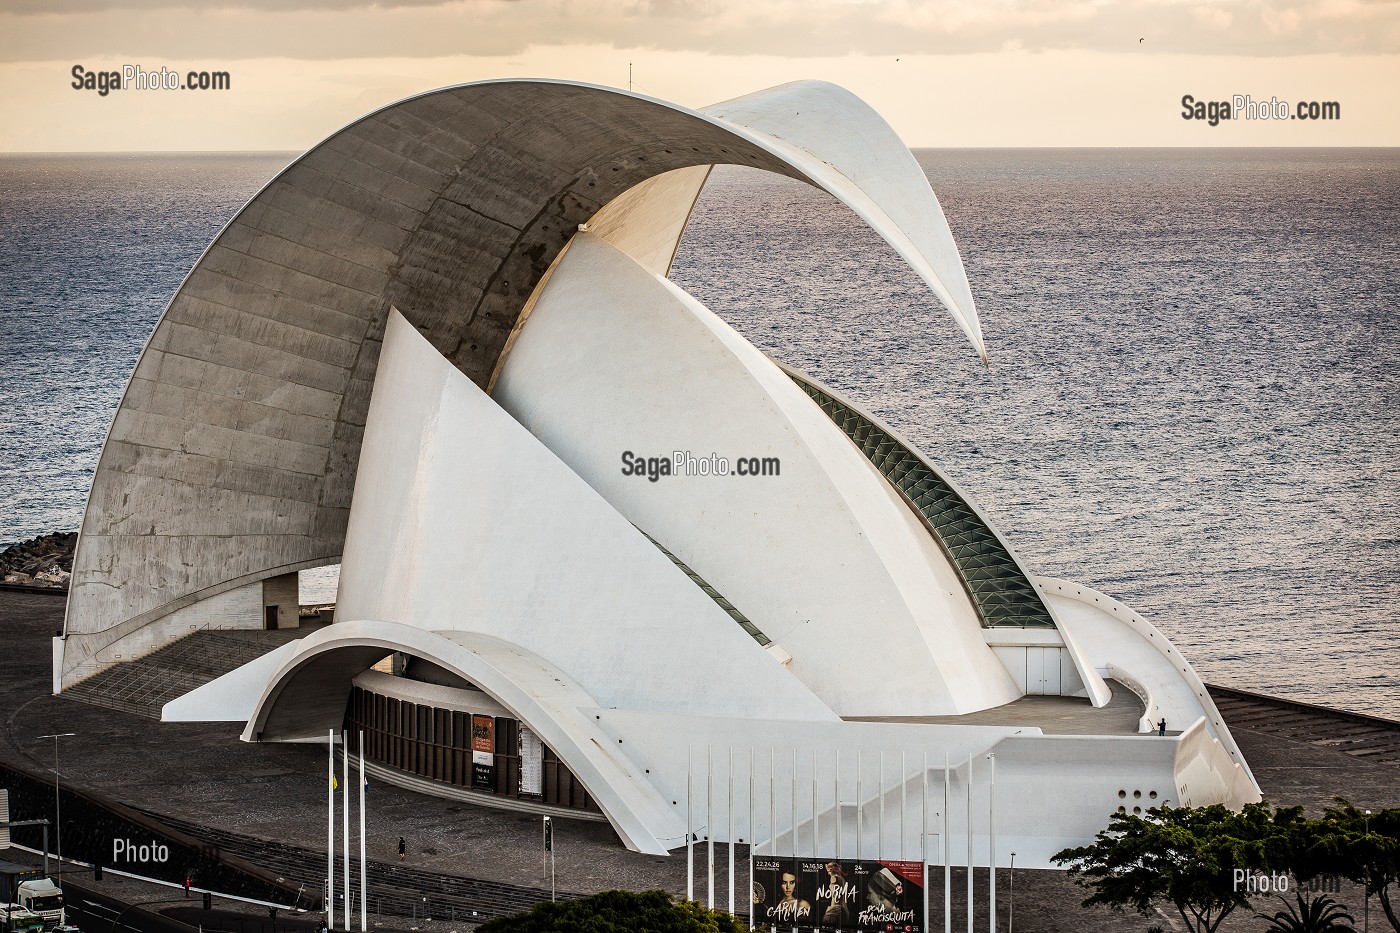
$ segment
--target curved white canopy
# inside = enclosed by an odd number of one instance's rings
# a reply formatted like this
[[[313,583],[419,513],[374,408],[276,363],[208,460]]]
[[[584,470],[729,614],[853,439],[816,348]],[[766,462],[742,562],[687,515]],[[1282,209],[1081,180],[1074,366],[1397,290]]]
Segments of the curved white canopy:
[[[609,88],[557,81],[496,81],[446,88],[393,104],[345,127],[292,163],[249,202],[210,245],[170,303],[138,362],[102,451],[82,525],[55,681],[63,688],[188,633],[180,611],[274,575],[336,562],[341,555],[373,381],[389,308],[394,306],[458,369],[486,388],[547,270],[582,223],[602,227],[601,236],[655,268],[668,265],[708,166],[726,163],[765,169],[819,185],[852,207],[912,263],[981,351],[981,338],[959,259],[936,199],[909,152],[876,114],[847,92],[826,83],[802,82],[699,111]]]

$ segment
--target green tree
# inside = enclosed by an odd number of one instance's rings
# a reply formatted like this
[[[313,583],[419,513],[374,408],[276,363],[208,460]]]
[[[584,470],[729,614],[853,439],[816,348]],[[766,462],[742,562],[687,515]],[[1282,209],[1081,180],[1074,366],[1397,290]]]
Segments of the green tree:
[[[1153,903],[1166,902],[1175,908],[1189,929],[1198,933],[1213,933],[1234,910],[1248,906],[1248,893],[1236,874],[1259,857],[1262,830],[1273,822],[1267,804],[1251,804],[1238,814],[1222,805],[1194,808],[1174,808],[1166,805],[1148,810],[1143,816],[1117,812],[1091,845],[1060,851],[1052,860],[1069,868],[1072,878],[1094,892],[1082,902],[1085,907],[1104,905],[1119,911],[1128,906],[1149,917]]]
[[[1316,858],[1332,866],[1332,872],[1364,886],[1366,894],[1377,898],[1382,911],[1394,930],[1400,931],[1400,919],[1392,902],[1392,889],[1400,878],[1400,808],[1387,809],[1369,815],[1338,796],[1335,807],[1327,808],[1318,824],[1314,852]]]
[[[709,909],[694,901],[674,902],[670,895],[662,891],[632,892],[613,890],[588,897],[568,901],[539,903],[528,912],[490,921],[478,928],[477,933],[742,933],[748,928],[729,913]]]
[[[1300,806],[1274,809],[1270,814],[1263,805],[1250,809],[1245,819],[1254,820],[1244,852],[1248,867],[1273,876],[1292,874],[1294,883],[1293,899],[1297,906],[1278,895],[1286,910],[1270,914],[1256,913],[1257,917],[1271,921],[1270,931],[1289,933],[1323,933],[1351,929],[1344,921],[1351,922],[1354,918],[1332,898],[1322,893],[1327,886],[1318,882],[1341,879],[1342,875],[1328,840],[1331,830],[1326,820],[1309,820]]]

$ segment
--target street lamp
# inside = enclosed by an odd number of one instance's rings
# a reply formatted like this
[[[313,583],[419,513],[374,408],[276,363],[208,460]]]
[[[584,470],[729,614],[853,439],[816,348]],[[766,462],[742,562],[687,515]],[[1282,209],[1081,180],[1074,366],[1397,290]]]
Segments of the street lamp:
[[[59,759],[59,739],[63,737],[75,737],[75,733],[61,733],[59,734],[44,735],[37,738],[44,739],[52,738],[54,742],[55,774],[55,824],[58,871],[60,881],[63,872],[62,861],[61,834],[61,805]]]
[[[1369,933],[1369,884],[1367,880],[1363,880],[1363,889],[1365,898],[1364,917],[1364,933]],[[1369,837],[1369,818],[1371,814],[1371,810],[1367,809],[1364,812],[1364,835]]]
[[[1009,902],[1008,933],[1013,933],[1014,925],[1014,862],[1016,854],[1013,850],[1010,854],[1010,883]]]

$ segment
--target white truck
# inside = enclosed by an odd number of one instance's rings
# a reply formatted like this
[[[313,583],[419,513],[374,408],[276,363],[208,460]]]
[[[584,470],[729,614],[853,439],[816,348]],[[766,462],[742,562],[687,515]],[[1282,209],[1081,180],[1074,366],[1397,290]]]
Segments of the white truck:
[[[18,887],[18,903],[24,908],[42,918],[46,930],[52,929],[65,923],[63,892],[47,877],[40,878],[21,882]]]
[[[13,919],[10,915],[16,912],[11,909],[16,906],[39,917],[45,930],[52,930],[65,922],[62,891],[39,869],[0,860],[0,907],[4,907],[7,925]]]

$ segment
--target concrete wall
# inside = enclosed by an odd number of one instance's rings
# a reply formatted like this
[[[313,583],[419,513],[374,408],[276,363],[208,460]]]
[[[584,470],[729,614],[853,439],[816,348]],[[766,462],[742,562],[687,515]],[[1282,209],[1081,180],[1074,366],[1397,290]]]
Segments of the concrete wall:
[[[80,680],[112,665],[138,659],[198,630],[256,630],[264,627],[262,582],[245,585],[195,601],[140,627],[134,627],[119,639],[114,639],[80,665],[69,668],[74,680]]]
[[[336,562],[341,550],[370,392],[388,308],[398,305],[457,368],[484,386],[525,299],[568,237],[607,202],[647,178],[674,168],[724,161],[797,174],[789,165],[708,118],[621,92],[552,82],[499,82],[452,88],[405,101],[353,123],[293,163],[244,208],[209,247],[166,310],[138,364],[114,420],[95,476],[75,560],[61,664],[65,685],[95,671],[94,656],[111,643],[194,600],[286,572]]]
[[[299,627],[299,573],[293,572],[262,580],[264,615],[266,620],[268,607],[277,607],[277,628],[282,629]]]

